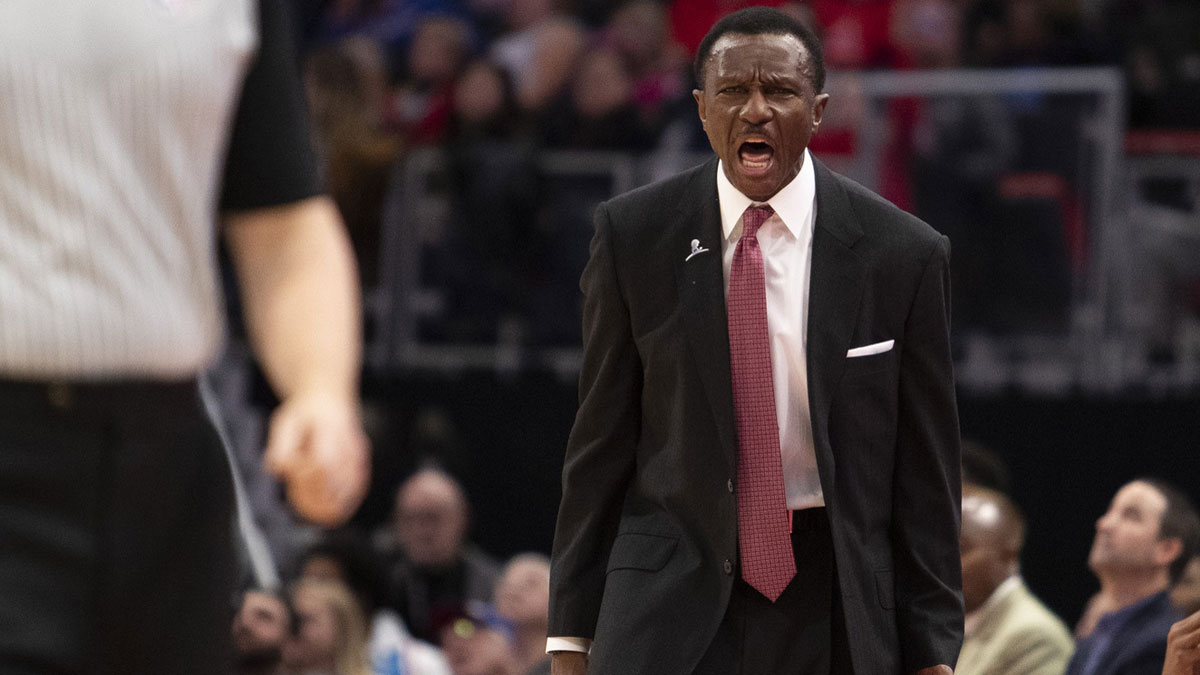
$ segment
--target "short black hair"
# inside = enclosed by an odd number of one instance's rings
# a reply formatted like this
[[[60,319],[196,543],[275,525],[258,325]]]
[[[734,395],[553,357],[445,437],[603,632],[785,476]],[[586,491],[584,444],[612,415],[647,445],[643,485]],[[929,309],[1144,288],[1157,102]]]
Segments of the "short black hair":
[[[826,75],[821,44],[819,38],[799,20],[774,8],[762,7],[751,7],[731,13],[715,23],[702,40],[698,48],[693,66],[697,87],[703,90],[707,64],[712,55],[712,49],[717,40],[726,34],[767,35],[791,35],[800,40],[808,53],[808,63],[812,70],[810,74],[815,93],[821,93],[824,88]]]
[[[1182,490],[1163,480],[1151,477],[1143,477],[1136,480],[1151,486],[1161,494],[1167,502],[1160,523],[1158,540],[1177,538],[1181,540],[1181,552],[1171,563],[1169,569],[1170,583],[1173,585],[1179,581],[1188,563],[1200,550],[1200,518],[1191,500]]]

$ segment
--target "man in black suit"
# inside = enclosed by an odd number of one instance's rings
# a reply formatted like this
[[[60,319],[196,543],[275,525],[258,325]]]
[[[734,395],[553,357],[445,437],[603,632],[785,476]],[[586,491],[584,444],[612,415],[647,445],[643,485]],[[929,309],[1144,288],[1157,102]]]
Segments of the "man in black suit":
[[[948,243],[926,225],[819,163],[806,151],[828,100],[819,41],[804,27],[775,10],[756,8],[735,13],[717,23],[700,46],[696,64],[698,114],[718,158],[662,183],[620,196],[598,207],[589,263],[583,275],[585,357],[580,386],[580,406],[566,454],[561,505],[553,553],[549,649],[555,674],[632,675],[851,673],[869,675],[950,673],[961,643],[962,613],[958,543],[960,496],[958,430],[949,344]]]

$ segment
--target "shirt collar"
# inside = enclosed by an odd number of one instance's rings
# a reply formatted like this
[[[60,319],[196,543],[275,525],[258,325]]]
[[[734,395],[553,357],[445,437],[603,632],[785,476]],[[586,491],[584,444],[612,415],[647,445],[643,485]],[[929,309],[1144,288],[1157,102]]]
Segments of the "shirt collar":
[[[1110,630],[1114,633],[1125,625],[1137,614],[1166,595],[1167,591],[1160,591],[1127,606],[1103,615],[1098,621],[1094,633]]]
[[[803,234],[801,229],[805,224],[810,222],[809,217],[813,210],[815,197],[815,175],[811,154],[805,148],[803,163],[799,174],[767,201],[794,237],[799,237]],[[723,163],[719,161],[717,171],[717,186],[723,233],[726,240],[731,240],[735,235],[740,236],[740,220],[746,208],[756,203],[737,189],[729,180],[724,171]]]
[[[1018,575],[1013,575],[1001,583],[981,606],[966,614],[964,624],[964,633],[969,635],[976,631],[984,616],[1020,587],[1023,579]]]

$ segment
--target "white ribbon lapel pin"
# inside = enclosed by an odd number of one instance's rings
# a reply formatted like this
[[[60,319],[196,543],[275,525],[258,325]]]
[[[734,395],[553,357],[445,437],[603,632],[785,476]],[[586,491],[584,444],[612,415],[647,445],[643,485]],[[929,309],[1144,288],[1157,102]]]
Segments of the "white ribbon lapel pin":
[[[698,239],[693,239],[690,244],[690,254],[685,258],[685,262],[688,261],[699,254],[710,250],[707,248],[701,247],[700,243]]]

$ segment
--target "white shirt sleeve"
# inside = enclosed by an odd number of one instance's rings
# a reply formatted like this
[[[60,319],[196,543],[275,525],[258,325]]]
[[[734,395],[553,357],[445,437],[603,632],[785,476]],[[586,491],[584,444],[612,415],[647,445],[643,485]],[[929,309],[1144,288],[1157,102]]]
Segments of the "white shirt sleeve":
[[[546,653],[561,651],[581,652],[586,653],[590,650],[592,640],[587,638],[567,637],[549,637],[547,640]]]

